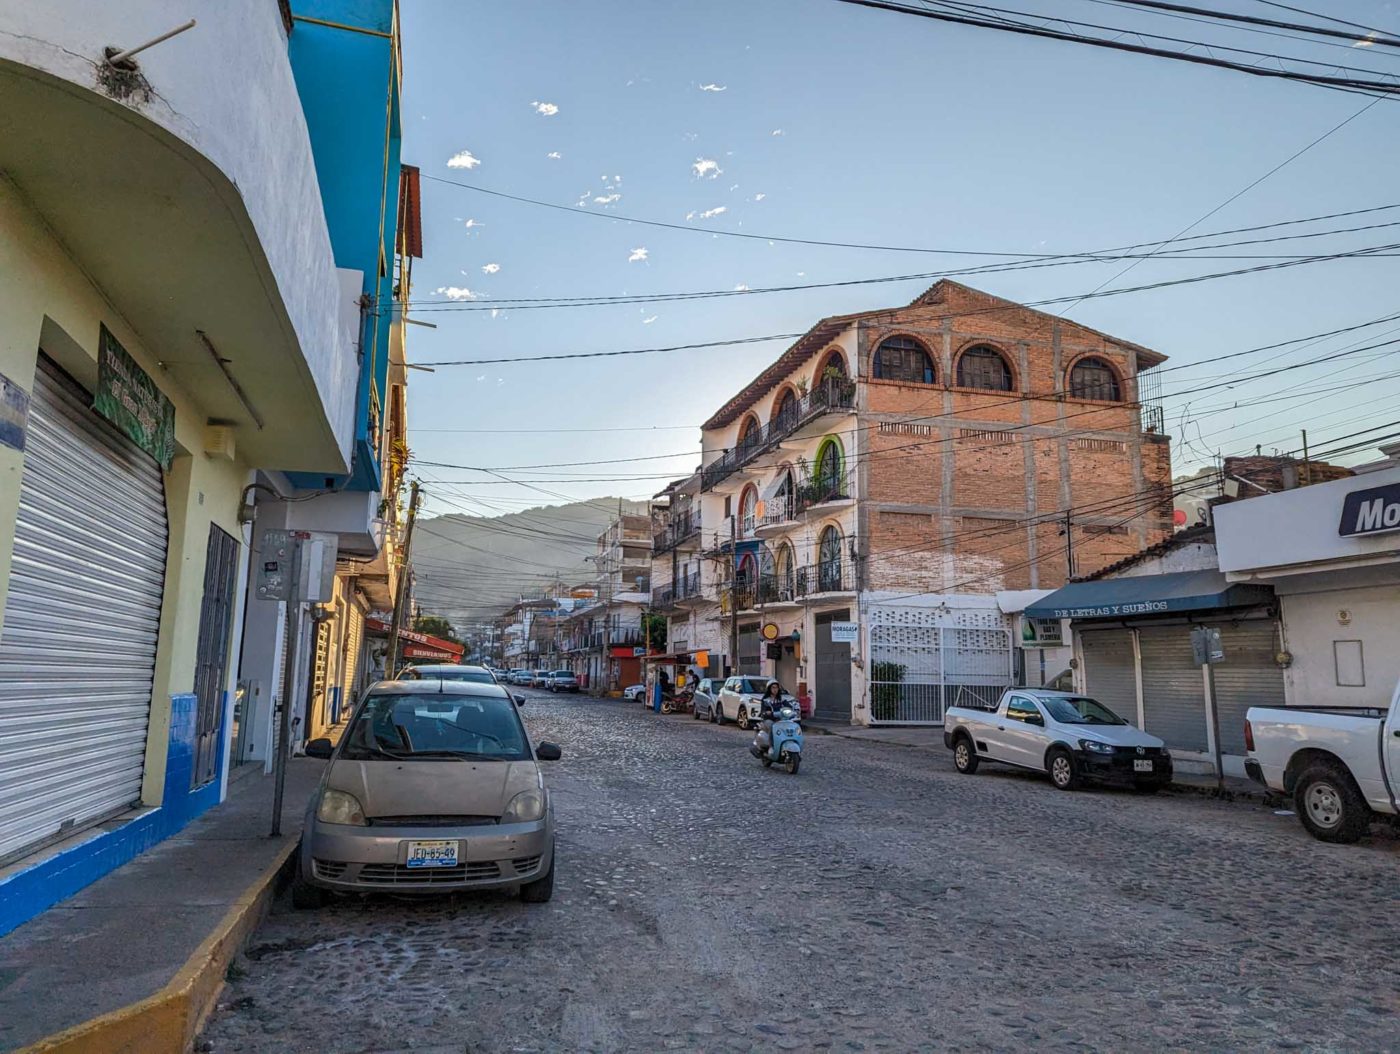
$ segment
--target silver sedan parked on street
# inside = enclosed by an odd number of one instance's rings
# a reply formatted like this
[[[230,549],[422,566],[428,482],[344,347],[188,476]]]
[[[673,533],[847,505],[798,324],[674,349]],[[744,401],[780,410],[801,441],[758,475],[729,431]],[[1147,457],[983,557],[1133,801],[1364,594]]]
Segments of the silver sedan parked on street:
[[[318,907],[327,891],[433,893],[477,889],[515,888],[526,902],[547,902],[553,891],[555,834],[552,806],[537,760],[558,760],[562,750],[551,742],[532,745],[510,696],[500,686],[426,679],[377,683],[360,702],[338,747],[323,738],[309,742],[305,753],[330,760],[308,808],[293,889],[294,903],[300,907]]]

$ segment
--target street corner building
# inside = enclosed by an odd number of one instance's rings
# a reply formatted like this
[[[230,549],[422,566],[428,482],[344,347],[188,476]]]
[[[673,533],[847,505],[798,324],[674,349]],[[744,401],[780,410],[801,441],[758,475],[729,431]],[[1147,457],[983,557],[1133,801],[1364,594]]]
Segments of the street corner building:
[[[1170,444],[1164,433],[1154,370],[1165,355],[1065,320],[944,279],[906,306],[822,319],[702,425],[702,465],[692,477],[672,483],[654,501],[653,608],[669,616],[668,651],[705,655],[707,676],[741,673],[776,677],[822,720],[862,724],[940,724],[948,705],[992,702],[1012,684],[1043,684],[1070,666],[1070,649],[1054,627],[1023,619],[1025,606],[1071,579],[1161,541],[1172,529]]]
[[[403,332],[394,297],[406,297],[412,257],[421,254],[415,170],[400,165],[397,103],[401,71],[395,3],[235,0],[190,10],[165,0],[116,5],[82,2],[8,6],[0,22],[0,348],[0,933],[6,932],[166,837],[224,798],[234,765],[271,757],[274,693],[284,663],[298,664],[297,726],[304,731],[330,723],[335,701],[361,677],[364,614],[385,607],[395,570],[398,489],[403,471]],[[299,641],[286,641],[282,606],[249,595],[261,531],[272,525],[310,533],[340,555],[333,586]]]

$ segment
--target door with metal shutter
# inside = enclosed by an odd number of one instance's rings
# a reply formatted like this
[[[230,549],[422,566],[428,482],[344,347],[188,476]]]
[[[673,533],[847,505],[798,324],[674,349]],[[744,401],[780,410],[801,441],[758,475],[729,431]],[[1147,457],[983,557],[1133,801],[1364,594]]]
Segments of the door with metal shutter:
[[[1209,750],[1202,669],[1195,665],[1188,626],[1139,628],[1139,646],[1141,659],[1145,731],[1162,738],[1169,748],[1205,753]]]
[[[1282,671],[1275,661],[1277,650],[1274,619],[1248,621],[1220,627],[1225,660],[1212,667],[1223,753],[1241,756],[1245,754],[1244,727],[1246,713],[1250,706],[1280,707],[1284,705],[1284,680]]]
[[[42,356],[34,382],[10,578],[0,648],[0,864],[136,804],[141,789],[166,562],[167,525],[162,473],[156,463],[90,410],[91,397]]]
[[[1106,705],[1125,720],[1137,725],[1139,719],[1137,693],[1136,661],[1131,630],[1126,629],[1085,630],[1079,634],[1083,659],[1087,694]]]

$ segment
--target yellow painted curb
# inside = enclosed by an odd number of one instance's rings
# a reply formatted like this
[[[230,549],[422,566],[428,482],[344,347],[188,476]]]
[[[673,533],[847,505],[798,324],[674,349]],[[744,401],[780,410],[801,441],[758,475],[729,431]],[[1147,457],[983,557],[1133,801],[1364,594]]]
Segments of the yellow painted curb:
[[[298,847],[295,838],[281,848],[268,870],[243,892],[213,930],[166,985],[150,997],[68,1029],[20,1050],[17,1054],[187,1054],[223,986],[227,968],[261,918],[273,894],[276,878]]]

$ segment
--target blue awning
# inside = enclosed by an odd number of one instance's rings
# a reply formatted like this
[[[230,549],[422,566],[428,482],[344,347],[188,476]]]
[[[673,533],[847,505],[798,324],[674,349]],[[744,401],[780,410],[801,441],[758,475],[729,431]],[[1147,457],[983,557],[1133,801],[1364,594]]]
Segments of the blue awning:
[[[1023,611],[1026,617],[1056,619],[1104,619],[1254,606],[1273,600],[1272,587],[1246,583],[1229,583],[1222,571],[1202,570],[1072,583],[1031,604]]]

